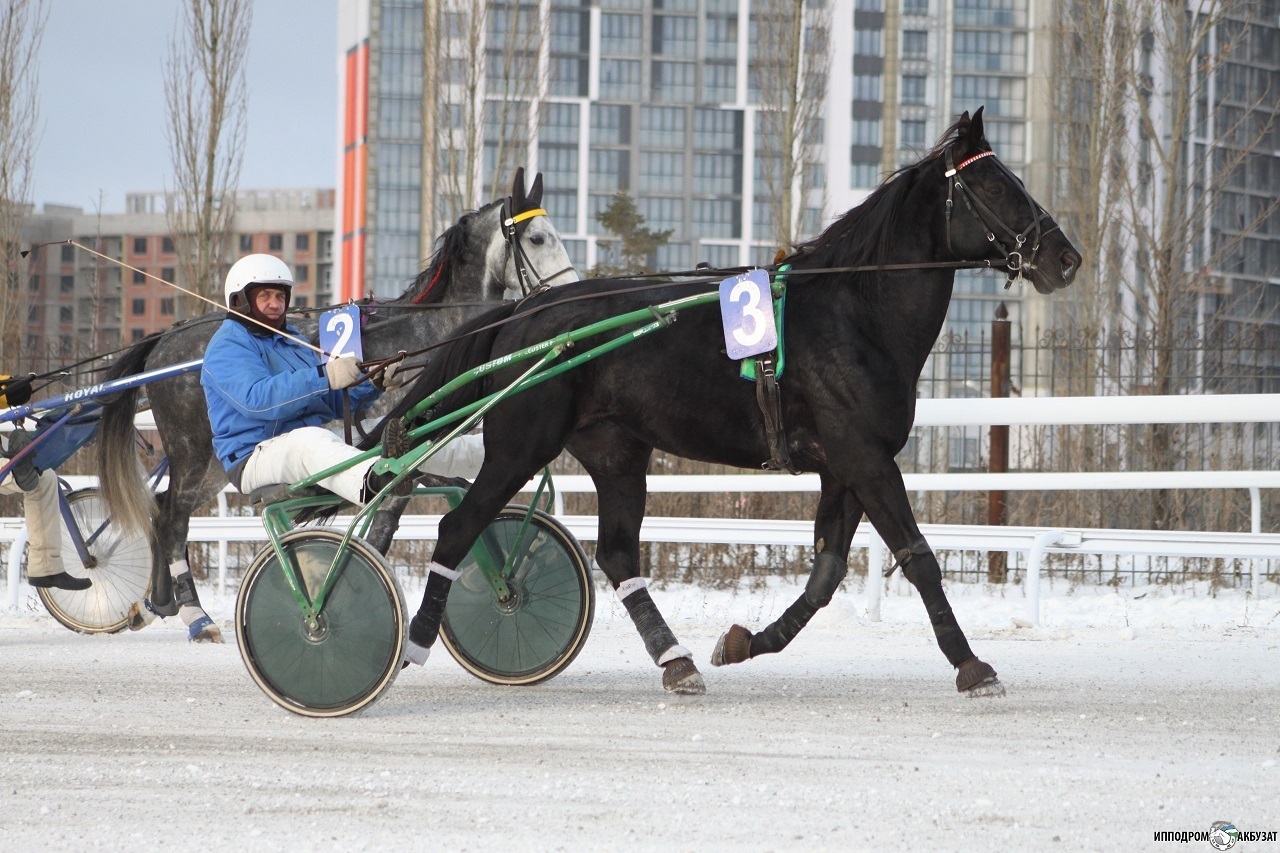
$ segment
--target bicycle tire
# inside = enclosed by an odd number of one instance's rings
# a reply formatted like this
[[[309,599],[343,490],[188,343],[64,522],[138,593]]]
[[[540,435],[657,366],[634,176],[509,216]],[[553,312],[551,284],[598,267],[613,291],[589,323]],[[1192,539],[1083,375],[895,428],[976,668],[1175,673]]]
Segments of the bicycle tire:
[[[126,534],[118,527],[109,523],[88,547],[95,565],[84,566],[69,532],[63,526],[62,557],[65,571],[75,577],[89,577],[94,584],[86,590],[66,590],[55,588],[38,588],[37,593],[45,608],[54,619],[71,630],[85,634],[121,632],[127,625],[130,606],[145,597],[150,587],[153,556],[149,537],[143,533]],[[66,499],[81,535],[89,538],[108,518],[106,504],[97,488],[87,488],[71,492]]]
[[[513,594],[511,602],[501,603],[471,553],[459,567],[461,575],[452,585],[440,633],[447,650],[468,672],[485,681],[498,685],[518,686],[538,684],[555,677],[572,663],[586,643],[594,616],[595,594],[589,563],[579,543],[559,521],[544,512],[535,511],[525,535],[525,556],[514,567],[508,582]],[[527,508],[511,505],[500,512],[481,537],[507,557],[525,520]]]
[[[267,547],[255,559],[244,577],[237,600],[235,623],[238,648],[252,678],[273,702],[289,711],[308,717],[333,717],[356,713],[370,706],[392,685],[402,666],[406,629],[404,598],[396,578],[380,554],[363,540],[353,536],[346,545],[347,555],[314,629],[307,625],[273,548]],[[293,559],[309,595],[324,578],[344,536],[335,530],[310,528],[291,532],[280,538],[282,549]]]

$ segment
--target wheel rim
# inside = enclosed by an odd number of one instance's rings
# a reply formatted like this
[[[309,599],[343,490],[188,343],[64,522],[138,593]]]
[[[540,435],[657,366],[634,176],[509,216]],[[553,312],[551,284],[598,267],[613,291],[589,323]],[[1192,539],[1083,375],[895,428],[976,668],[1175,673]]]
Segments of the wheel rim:
[[[99,532],[107,515],[105,503],[95,489],[70,494],[68,504],[80,533],[87,539],[97,534],[89,548],[96,564],[85,568],[67,529],[62,530],[62,554],[65,571],[75,577],[89,577],[94,584],[86,590],[76,591],[40,587],[38,594],[52,616],[65,626],[84,633],[114,632],[125,628],[130,607],[145,596],[150,586],[152,555],[149,539],[143,534],[124,534],[117,525],[108,525]]]
[[[582,574],[574,558],[576,554],[537,519],[528,528],[524,537],[527,554],[508,583],[513,597],[506,602],[498,601],[472,554],[460,565],[460,578],[452,585],[445,613],[445,631],[452,651],[487,673],[499,674],[514,682],[531,677],[544,677],[575,650],[584,628],[582,614],[587,607]],[[485,539],[497,547],[504,561],[516,542],[525,514],[500,515],[488,528]]]
[[[404,626],[401,599],[390,578],[354,540],[347,544],[343,567],[325,603],[324,610],[311,622],[305,620],[273,551],[244,591],[238,635],[244,657],[256,679],[275,700],[296,711],[349,713],[373,701],[390,683],[399,667]],[[286,551],[294,557],[310,592],[324,577],[342,539],[338,536],[310,533],[284,541]]]

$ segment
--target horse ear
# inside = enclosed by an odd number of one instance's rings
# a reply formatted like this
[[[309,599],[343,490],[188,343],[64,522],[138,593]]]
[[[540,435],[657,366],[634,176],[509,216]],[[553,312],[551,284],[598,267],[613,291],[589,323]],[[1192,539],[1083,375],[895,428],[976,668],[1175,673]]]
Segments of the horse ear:
[[[516,170],[511,194],[513,206],[513,211],[519,211],[524,209],[525,193],[525,171],[523,165]]]
[[[535,177],[532,187],[528,195],[528,203],[530,208],[540,207],[543,193],[543,176],[540,171]]]
[[[969,133],[971,138],[971,143],[974,147],[978,146],[979,142],[986,143],[983,122],[983,116],[984,106],[980,106],[974,113],[972,119]]]

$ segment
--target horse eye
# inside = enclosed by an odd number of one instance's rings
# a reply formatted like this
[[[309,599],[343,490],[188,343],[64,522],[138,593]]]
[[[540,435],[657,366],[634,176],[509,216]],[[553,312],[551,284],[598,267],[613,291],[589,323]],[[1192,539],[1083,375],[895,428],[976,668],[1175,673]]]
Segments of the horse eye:
[[[545,242],[545,236],[540,234],[536,234],[531,236],[530,241],[533,245],[538,246],[542,246]]]
[[[988,186],[986,191],[993,196],[1000,196],[1004,194],[1005,188],[1003,184],[996,183]]]

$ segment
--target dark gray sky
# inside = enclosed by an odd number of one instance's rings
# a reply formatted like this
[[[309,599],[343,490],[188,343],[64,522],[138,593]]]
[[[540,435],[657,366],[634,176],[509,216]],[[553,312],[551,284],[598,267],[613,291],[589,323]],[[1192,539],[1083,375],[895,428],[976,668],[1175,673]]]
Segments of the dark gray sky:
[[[70,204],[107,213],[123,212],[126,192],[162,190],[173,184],[165,128],[163,68],[180,7],[177,0],[52,0],[41,51],[39,90],[41,131],[35,152],[32,191],[33,202]],[[246,147],[240,182],[241,189],[333,187],[337,176],[337,3],[289,0],[255,0],[248,59],[249,102]]]

